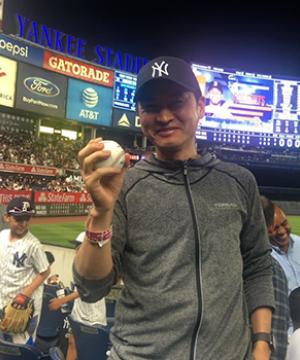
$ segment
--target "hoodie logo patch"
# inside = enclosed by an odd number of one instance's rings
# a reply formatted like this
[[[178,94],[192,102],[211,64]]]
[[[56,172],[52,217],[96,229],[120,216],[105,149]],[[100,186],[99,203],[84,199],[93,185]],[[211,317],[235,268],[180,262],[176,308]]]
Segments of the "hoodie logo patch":
[[[238,205],[234,203],[215,203],[214,206],[214,208],[222,210],[234,209],[238,209]]]

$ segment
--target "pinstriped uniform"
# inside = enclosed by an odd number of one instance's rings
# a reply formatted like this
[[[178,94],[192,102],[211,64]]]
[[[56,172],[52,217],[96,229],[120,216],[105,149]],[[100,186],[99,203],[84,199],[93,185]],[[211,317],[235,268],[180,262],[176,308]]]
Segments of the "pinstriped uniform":
[[[24,288],[30,284],[36,275],[45,271],[48,269],[49,265],[47,258],[41,244],[37,238],[28,231],[24,237],[14,241],[10,241],[10,229],[7,229],[0,232],[0,309],[1,309],[12,301],[17,294],[21,292]],[[34,316],[39,316],[41,311],[43,287],[41,285],[33,294],[32,298],[34,299]]]

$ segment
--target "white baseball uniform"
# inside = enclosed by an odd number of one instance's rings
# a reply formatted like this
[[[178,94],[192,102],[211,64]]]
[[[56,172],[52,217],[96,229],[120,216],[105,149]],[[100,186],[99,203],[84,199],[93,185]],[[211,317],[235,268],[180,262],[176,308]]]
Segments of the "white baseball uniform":
[[[75,299],[71,315],[73,319],[81,323],[88,325],[99,325],[107,326],[106,315],[106,311],[105,298],[101,299],[94,303],[86,303],[79,298]]]
[[[18,294],[27,286],[31,283],[34,277],[38,274],[44,272],[48,269],[49,265],[47,258],[41,244],[37,238],[28,231],[24,237],[18,240],[10,241],[10,229],[6,229],[0,232],[0,309],[9,304],[14,298]],[[35,290],[32,297],[34,300],[34,316],[38,319],[41,312],[43,290],[43,286],[41,286]],[[28,340],[29,336],[26,332],[26,334],[18,334],[19,336],[13,336],[13,341],[17,343],[24,343]]]

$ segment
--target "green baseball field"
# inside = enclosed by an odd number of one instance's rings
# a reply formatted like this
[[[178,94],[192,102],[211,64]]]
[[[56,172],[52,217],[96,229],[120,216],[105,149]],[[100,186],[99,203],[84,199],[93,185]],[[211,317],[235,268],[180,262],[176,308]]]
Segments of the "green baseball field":
[[[68,219],[59,218],[33,219],[30,225],[30,230],[41,242],[45,244],[65,247],[70,248],[75,248],[75,240],[77,236],[80,232],[84,231],[85,225],[85,221],[86,217],[78,217],[76,218],[66,218]]]
[[[42,243],[70,248],[74,248],[74,241],[77,235],[84,230],[85,217],[78,217],[74,218],[69,218],[64,220],[64,218],[54,218],[40,219],[41,223],[33,223],[29,226],[31,231]],[[292,232],[300,236],[300,216],[288,216],[292,228]],[[36,221],[39,219],[33,219]]]

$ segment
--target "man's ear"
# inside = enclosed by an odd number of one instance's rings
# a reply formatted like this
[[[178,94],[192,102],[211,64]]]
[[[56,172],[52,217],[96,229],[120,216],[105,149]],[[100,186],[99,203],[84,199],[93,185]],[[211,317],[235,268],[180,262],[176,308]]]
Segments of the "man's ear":
[[[7,214],[3,214],[3,219],[7,224],[9,221],[10,217],[11,216]]]
[[[201,96],[198,101],[197,105],[198,113],[199,120],[200,120],[204,117],[205,113],[205,100],[204,96]]]

